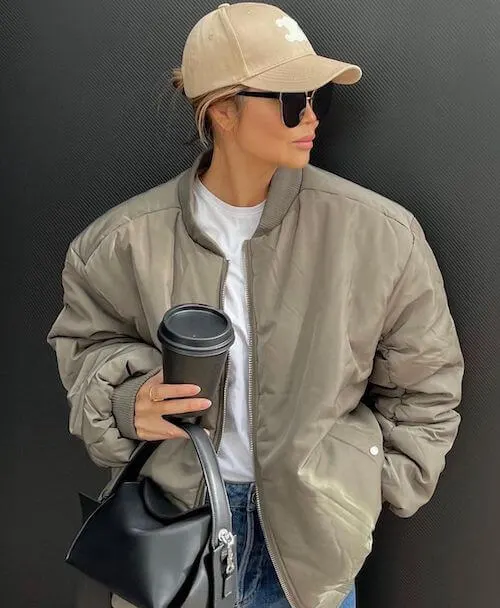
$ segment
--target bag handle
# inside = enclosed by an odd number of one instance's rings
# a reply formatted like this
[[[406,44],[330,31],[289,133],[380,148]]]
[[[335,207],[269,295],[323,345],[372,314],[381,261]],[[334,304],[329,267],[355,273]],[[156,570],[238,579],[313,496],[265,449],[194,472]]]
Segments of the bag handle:
[[[211,539],[212,546],[214,550],[221,544],[220,534],[232,530],[231,512],[227,496],[217,460],[217,456],[212,443],[205,431],[198,425],[180,420],[169,416],[169,420],[188,434],[194,445],[202,470],[207,487],[213,521]],[[103,498],[107,498],[117,490],[119,486],[128,481],[136,481],[143,467],[146,462],[163,441],[144,441],[139,444],[132,454],[129,461],[106,491]]]

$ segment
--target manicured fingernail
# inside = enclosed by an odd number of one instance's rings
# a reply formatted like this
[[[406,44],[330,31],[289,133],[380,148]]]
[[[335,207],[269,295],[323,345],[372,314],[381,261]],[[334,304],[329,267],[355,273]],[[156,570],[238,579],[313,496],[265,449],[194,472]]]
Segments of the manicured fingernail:
[[[212,402],[210,400],[206,399],[205,398],[202,402],[202,406],[205,408],[207,408],[211,406]]]

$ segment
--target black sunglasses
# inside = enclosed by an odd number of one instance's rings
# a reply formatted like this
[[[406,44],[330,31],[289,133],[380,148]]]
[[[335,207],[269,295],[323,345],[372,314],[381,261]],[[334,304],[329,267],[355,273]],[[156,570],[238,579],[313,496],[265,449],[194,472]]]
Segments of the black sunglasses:
[[[287,127],[292,128],[298,126],[301,121],[307,106],[308,101],[319,121],[326,116],[330,107],[333,87],[333,83],[328,83],[320,88],[309,92],[298,92],[286,93],[251,91],[243,91],[238,94],[242,96],[266,98],[276,99],[280,99],[282,121]]]

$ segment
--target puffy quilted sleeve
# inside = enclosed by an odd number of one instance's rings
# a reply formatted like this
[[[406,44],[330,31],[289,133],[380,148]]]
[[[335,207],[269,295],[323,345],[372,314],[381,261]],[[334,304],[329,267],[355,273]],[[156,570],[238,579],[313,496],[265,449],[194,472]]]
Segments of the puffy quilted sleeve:
[[[463,360],[453,320],[450,313],[442,278],[434,256],[418,223],[415,219],[412,225],[413,247],[403,273],[391,297],[382,337],[379,343],[368,392],[373,402],[375,414],[383,431],[385,452],[382,486],[384,500],[388,502],[392,511],[402,517],[411,516],[431,498],[445,464],[445,457],[455,440],[461,417],[455,409],[460,403],[463,371]]]
[[[115,307],[104,295],[95,277],[90,278],[84,263],[75,250],[69,247],[62,276],[64,292],[63,308],[50,330],[47,340],[56,353],[60,376],[66,390],[70,408],[69,423],[70,432],[82,439],[92,460],[100,466],[109,467],[122,466],[129,458],[136,444],[137,437],[133,421],[136,394],[142,384],[161,368],[161,354],[154,346],[141,340],[132,323],[120,316]]]

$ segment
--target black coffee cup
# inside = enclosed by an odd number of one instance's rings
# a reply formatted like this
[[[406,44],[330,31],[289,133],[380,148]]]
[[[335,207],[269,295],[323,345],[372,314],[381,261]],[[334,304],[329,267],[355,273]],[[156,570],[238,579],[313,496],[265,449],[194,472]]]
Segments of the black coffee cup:
[[[199,304],[182,304],[168,310],[158,328],[158,338],[162,346],[164,383],[171,384],[194,384],[200,387],[201,391],[196,397],[207,398],[214,402],[227,358],[229,349],[234,342],[234,329],[228,316],[222,311],[209,305]]]

